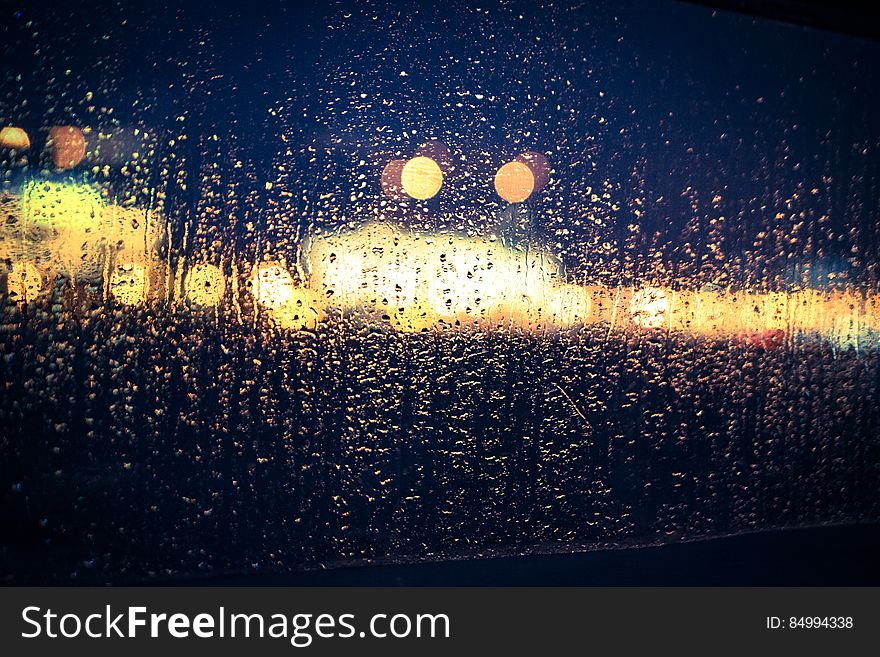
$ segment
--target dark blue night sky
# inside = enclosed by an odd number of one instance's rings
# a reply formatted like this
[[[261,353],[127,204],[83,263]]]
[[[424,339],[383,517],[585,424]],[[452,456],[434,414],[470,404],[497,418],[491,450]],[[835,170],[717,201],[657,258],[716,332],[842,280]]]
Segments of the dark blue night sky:
[[[118,5],[96,13],[85,8],[51,12],[28,6],[6,23],[5,51],[13,67],[2,82],[3,119],[35,128],[54,122],[106,122],[109,117],[86,113],[85,90],[113,109],[112,121],[173,134],[182,115],[193,153],[177,148],[189,176],[198,176],[200,136],[214,135],[248,161],[256,181],[281,180],[315,197],[338,191],[323,215],[354,217],[369,211],[379,197],[378,174],[389,159],[411,152],[425,138],[442,139],[458,159],[448,187],[431,210],[445,223],[459,218],[470,228],[503,209],[491,188],[491,174],[500,163],[524,149],[543,150],[556,168],[553,183],[535,202],[545,240],[560,247],[571,270],[607,280],[655,276],[716,283],[762,280],[771,287],[801,282],[820,284],[815,271],[847,270],[850,284],[875,285],[878,274],[865,260],[877,245],[878,157],[878,45],[869,41],[672,2],[490,3],[483,10],[461,3],[330,3],[313,6],[271,3],[173,4],[163,11]],[[815,270],[810,280],[791,259],[788,239],[798,237],[800,263],[810,260]],[[363,173],[369,183],[354,208],[342,201]],[[710,242],[718,245],[723,258],[708,265],[699,248]],[[610,192],[609,202],[591,206],[589,190]],[[312,211],[288,203],[281,211],[296,216]],[[583,245],[610,241],[604,255]],[[694,242],[695,253],[685,253],[681,245]]]

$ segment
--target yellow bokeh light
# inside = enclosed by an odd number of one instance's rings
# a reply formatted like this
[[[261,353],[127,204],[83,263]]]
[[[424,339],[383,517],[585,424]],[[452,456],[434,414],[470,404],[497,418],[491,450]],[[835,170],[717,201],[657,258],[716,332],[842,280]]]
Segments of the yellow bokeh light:
[[[669,298],[664,290],[657,288],[650,287],[639,290],[632,296],[630,304],[630,311],[636,324],[645,328],[658,328],[664,325],[668,320],[668,313],[670,306]]]
[[[496,191],[500,197],[509,203],[518,203],[524,201],[532,194],[535,184],[534,172],[525,164],[514,160],[503,165],[496,174],[494,182]]]
[[[0,147],[21,151],[29,149],[30,145],[30,141],[26,131],[18,127],[7,126],[0,129]]]
[[[145,266],[135,263],[123,263],[117,265],[110,276],[109,289],[114,299],[124,305],[134,305],[146,301],[149,284],[149,275]]]
[[[324,308],[320,298],[313,290],[301,287],[292,287],[284,303],[274,306],[271,312],[273,318],[281,328],[292,330],[315,330],[319,322],[324,316]]]
[[[587,288],[578,285],[564,284],[553,289],[549,297],[548,310],[550,320],[554,323],[564,327],[587,323],[591,317],[592,309],[592,298]]]
[[[82,228],[93,224],[98,214],[102,211],[104,204],[99,191],[88,185],[81,185],[60,183],[31,181],[24,186],[22,198],[22,210],[26,220],[37,224],[50,225],[61,228]]]
[[[457,321],[492,321],[510,316],[525,317],[540,307],[561,274],[561,263],[550,254],[539,249],[524,252],[507,249],[490,239],[398,229],[387,224],[371,223],[359,229],[313,239],[308,254],[310,287],[343,313],[351,311],[388,314],[393,324],[405,330],[417,331],[441,322],[448,325]]]
[[[870,296],[866,303],[867,321],[868,324],[875,327],[880,327],[880,293]]]
[[[47,276],[33,263],[16,262],[13,266],[12,270],[7,273],[6,288],[9,299],[17,303],[27,303],[33,301],[45,292],[47,287]]]
[[[112,272],[106,269],[108,248],[118,261],[145,264],[144,256],[154,251],[166,235],[166,224],[149,211],[105,204],[102,191],[90,185],[31,180],[24,184],[20,195],[7,195],[0,203],[7,220],[0,223],[0,259],[9,261],[40,262],[53,271],[75,280],[97,282],[104,276],[108,282]]]
[[[443,182],[443,174],[438,164],[430,158],[422,156],[418,156],[409,160],[403,167],[401,174],[401,183],[405,192],[413,198],[423,200],[431,198],[439,192]]]
[[[280,307],[287,303],[293,295],[295,284],[291,274],[281,265],[277,263],[264,263],[255,268],[251,281],[252,289],[255,298],[260,305],[270,308]]]
[[[195,305],[204,306],[214,306],[218,304],[225,293],[226,283],[223,273],[217,266],[205,263],[201,263],[194,266],[187,275],[184,288],[186,298]]]
[[[316,328],[323,315],[359,317],[366,322],[381,321],[405,331],[464,326],[502,326],[538,330],[604,322],[611,326],[661,328],[690,335],[726,339],[765,349],[803,339],[825,339],[840,348],[880,347],[880,295],[853,290],[748,291],[713,287],[695,290],[648,287],[627,288],[565,284],[562,263],[550,252],[535,246],[526,251],[509,248],[490,237],[475,237],[463,233],[409,230],[386,221],[367,223],[360,228],[312,236],[305,250],[299,279],[278,262],[262,262],[254,268],[250,282],[252,294],[277,326],[294,330]],[[165,237],[167,226],[147,211],[104,204],[100,190],[86,185],[30,181],[20,195],[5,193],[0,202],[8,220],[0,226],[0,259],[8,263],[1,290],[12,303],[28,303],[50,290],[48,270],[80,281],[104,279],[107,294],[121,304],[134,305],[164,293],[163,263],[155,258],[155,250]],[[191,267],[182,284],[186,299],[193,305],[217,306],[226,294],[228,281],[219,267],[201,262]]]

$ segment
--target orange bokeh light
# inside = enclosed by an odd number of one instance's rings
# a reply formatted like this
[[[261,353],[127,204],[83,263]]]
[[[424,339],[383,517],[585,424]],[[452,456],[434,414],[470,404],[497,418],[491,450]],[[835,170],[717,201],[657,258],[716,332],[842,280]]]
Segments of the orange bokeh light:
[[[513,161],[505,164],[499,169],[495,177],[495,188],[499,196],[509,203],[517,203],[526,200],[531,194],[535,187],[535,178],[531,169],[521,162]]]
[[[50,129],[48,146],[50,147],[54,166],[59,169],[66,169],[75,167],[81,162],[85,154],[86,146],[85,138],[81,130],[74,126],[56,126]]]
[[[25,130],[18,127],[7,126],[0,129],[0,147],[18,150],[27,150],[30,146],[30,140]]]

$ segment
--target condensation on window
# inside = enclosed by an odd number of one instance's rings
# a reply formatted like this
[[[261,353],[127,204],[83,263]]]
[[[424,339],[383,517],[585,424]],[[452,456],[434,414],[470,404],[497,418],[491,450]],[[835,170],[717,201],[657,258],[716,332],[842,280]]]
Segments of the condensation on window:
[[[625,2],[388,3],[229,3],[210,13],[198,3],[116,3],[99,12],[76,3],[50,11],[26,6],[3,16],[0,109],[0,573],[8,583],[129,582],[229,573],[287,572],[321,567],[645,546],[753,531],[880,519],[880,213],[880,47],[873,42],[674,3]]]

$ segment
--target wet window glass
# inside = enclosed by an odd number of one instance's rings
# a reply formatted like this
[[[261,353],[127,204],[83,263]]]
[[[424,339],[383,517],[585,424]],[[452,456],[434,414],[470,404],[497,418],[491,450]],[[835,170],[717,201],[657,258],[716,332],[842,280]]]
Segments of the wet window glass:
[[[880,212],[880,47],[876,42],[679,3],[626,2],[253,3],[130,3],[4,8],[0,33],[0,573],[6,582],[124,582],[200,576],[650,545],[780,528],[880,518]]]

